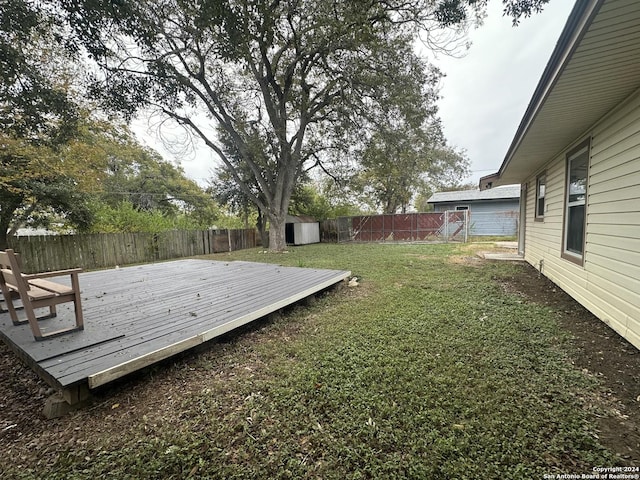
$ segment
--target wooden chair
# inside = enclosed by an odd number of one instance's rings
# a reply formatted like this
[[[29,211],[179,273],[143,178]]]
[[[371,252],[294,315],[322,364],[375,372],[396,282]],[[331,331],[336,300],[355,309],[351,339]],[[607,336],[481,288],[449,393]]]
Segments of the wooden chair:
[[[29,275],[21,273],[21,267],[17,256],[12,248],[0,253],[0,287],[14,326],[28,322],[35,338],[38,341],[79,330],[84,330],[78,275],[82,269],[73,269],[34,274]],[[76,325],[71,327],[61,329],[43,334],[37,321],[56,316],[56,305],[67,302],[74,302]],[[54,276],[71,275],[71,287],[46,280],[44,279]],[[19,319],[13,302],[17,293],[19,297],[26,315],[26,319]],[[49,308],[49,314],[41,317],[36,317],[34,309]]]
[[[0,313],[4,313],[9,312],[8,307],[3,295],[0,299]],[[0,269],[11,269],[7,258],[0,256]],[[14,301],[20,299],[18,292],[8,291]],[[17,261],[20,268],[22,268],[21,258],[19,254],[16,253],[15,256]],[[14,309],[18,310],[24,307],[21,305],[17,305],[13,304]],[[1,274],[0,276],[0,283],[3,282]]]

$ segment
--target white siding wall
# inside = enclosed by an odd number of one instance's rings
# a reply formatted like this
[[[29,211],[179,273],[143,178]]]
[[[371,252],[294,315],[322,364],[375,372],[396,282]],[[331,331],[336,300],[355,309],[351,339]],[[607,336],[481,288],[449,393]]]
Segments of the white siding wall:
[[[545,215],[544,222],[534,222],[536,176],[527,179],[527,211],[525,259],[537,268],[543,263],[543,273],[588,309],[640,349],[640,94],[636,94],[593,127],[591,148],[587,208],[587,221],[584,265],[580,266],[561,258],[564,207],[566,151],[546,165],[547,182]],[[574,141],[568,150],[585,139],[586,135]]]

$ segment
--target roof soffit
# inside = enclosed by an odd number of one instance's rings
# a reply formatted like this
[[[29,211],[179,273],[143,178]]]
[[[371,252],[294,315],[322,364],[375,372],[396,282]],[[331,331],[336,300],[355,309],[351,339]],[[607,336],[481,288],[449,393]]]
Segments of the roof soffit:
[[[555,51],[537,89],[499,172],[499,184],[519,182],[536,171],[582,136],[601,118],[636,91],[640,85],[640,29],[640,3],[635,0],[590,1],[591,7],[582,11],[582,19],[569,19],[568,26],[573,22],[575,28],[582,28],[569,34],[564,31],[564,62],[551,73],[551,60],[560,61],[562,53]],[[562,46],[559,40],[556,50]]]

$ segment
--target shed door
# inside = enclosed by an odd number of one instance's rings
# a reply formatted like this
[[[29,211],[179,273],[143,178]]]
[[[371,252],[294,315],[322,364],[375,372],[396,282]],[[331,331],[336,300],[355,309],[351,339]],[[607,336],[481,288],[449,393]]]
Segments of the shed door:
[[[294,225],[293,223],[286,223],[285,226],[285,240],[286,244],[290,244],[291,245],[295,244]]]

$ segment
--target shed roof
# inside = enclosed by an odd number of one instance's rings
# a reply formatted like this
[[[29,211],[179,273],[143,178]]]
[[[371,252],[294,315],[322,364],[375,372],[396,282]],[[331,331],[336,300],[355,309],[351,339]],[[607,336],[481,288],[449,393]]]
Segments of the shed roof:
[[[286,223],[318,223],[318,221],[314,218],[308,215],[290,215],[288,214],[286,219]]]
[[[481,189],[500,184],[519,182],[538,171],[546,162],[560,154],[581,136],[587,135],[588,131],[595,123],[637,90],[640,85],[640,3],[636,0],[577,0],[529,104],[499,171],[480,180]]]
[[[443,192],[438,192],[434,194],[428,199],[427,203],[457,202],[462,201],[477,201],[494,200],[519,199],[520,195],[520,185],[509,185],[486,190],[467,190]]]

